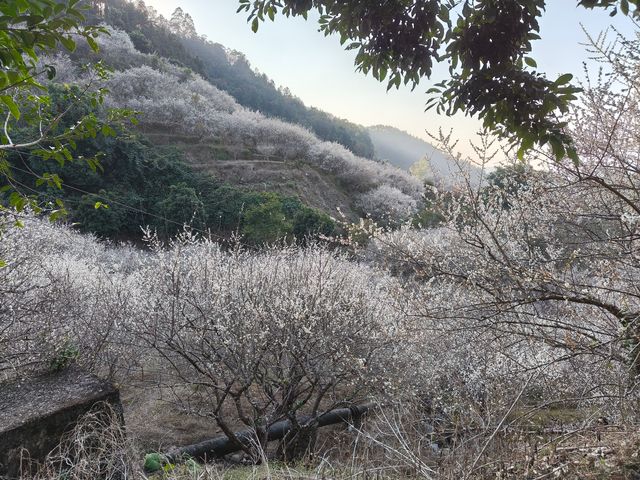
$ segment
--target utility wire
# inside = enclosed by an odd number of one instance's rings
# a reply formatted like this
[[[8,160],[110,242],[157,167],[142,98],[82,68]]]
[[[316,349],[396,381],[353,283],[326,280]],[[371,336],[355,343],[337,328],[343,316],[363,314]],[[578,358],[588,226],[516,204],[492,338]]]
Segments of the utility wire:
[[[60,184],[65,188],[77,191],[77,192],[92,196],[98,199],[103,200],[108,204],[111,203],[122,207],[131,211],[145,215],[182,227],[188,226],[189,229],[197,232],[209,237],[213,237],[225,241],[229,241],[229,239],[220,235],[215,234],[210,231],[205,231],[188,225],[182,222],[175,221],[161,215],[144,210],[127,204],[120,201],[111,199],[102,195],[84,190],[65,183]],[[12,165],[11,168],[35,177],[42,180],[44,178],[32,171],[20,168]],[[14,180],[12,180],[25,188],[37,194],[43,193]],[[240,242],[237,243],[248,248],[254,248],[256,247]]]

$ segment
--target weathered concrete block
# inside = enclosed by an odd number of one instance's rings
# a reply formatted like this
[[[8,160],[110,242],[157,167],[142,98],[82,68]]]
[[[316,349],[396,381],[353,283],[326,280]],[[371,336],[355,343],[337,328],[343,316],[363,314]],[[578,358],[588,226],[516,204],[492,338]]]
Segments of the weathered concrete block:
[[[14,478],[19,474],[21,450],[27,449],[32,460],[42,460],[59,442],[63,434],[73,428],[79,418],[99,402],[106,402],[112,405],[116,411],[122,412],[118,390],[113,385],[77,368],[71,368],[60,372],[26,380],[0,385],[0,478]]]

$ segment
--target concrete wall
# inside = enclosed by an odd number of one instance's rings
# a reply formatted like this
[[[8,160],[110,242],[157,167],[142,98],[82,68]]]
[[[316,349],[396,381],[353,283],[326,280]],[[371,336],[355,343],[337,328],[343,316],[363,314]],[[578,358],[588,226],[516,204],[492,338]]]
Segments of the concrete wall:
[[[20,472],[22,451],[26,448],[32,460],[42,460],[59,442],[63,434],[71,430],[80,417],[102,401],[112,405],[117,412],[122,412],[118,390],[112,385],[76,368],[70,368],[63,371],[25,380],[0,385],[0,478],[16,478]]]

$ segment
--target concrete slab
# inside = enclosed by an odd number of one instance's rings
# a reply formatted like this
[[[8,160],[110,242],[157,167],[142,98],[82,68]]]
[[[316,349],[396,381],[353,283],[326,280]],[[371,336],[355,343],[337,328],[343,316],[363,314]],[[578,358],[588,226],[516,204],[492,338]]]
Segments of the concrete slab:
[[[0,385],[0,478],[14,478],[19,474],[21,453],[22,448],[28,450],[32,460],[41,460],[58,444],[62,436],[74,426],[80,417],[100,402],[110,403],[117,411],[122,412],[118,390],[113,385],[77,368],[70,368],[59,372],[28,379]]]

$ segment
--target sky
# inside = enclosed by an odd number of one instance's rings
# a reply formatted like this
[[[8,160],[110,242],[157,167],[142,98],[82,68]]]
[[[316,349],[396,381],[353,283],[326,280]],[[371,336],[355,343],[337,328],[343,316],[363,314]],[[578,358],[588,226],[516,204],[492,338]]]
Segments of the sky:
[[[253,33],[244,13],[236,13],[238,0],[145,0],[168,19],[175,8],[180,7],[193,18],[197,31],[212,41],[244,53],[254,68],[267,75],[279,86],[287,87],[307,105],[316,107],[337,116],[365,126],[381,124],[393,126],[429,141],[428,132],[436,135],[440,128],[447,132],[452,129],[455,138],[460,139],[459,150],[463,153],[470,153],[469,141],[480,128],[480,121],[460,114],[449,118],[433,111],[424,112],[424,106],[428,98],[425,92],[432,85],[446,76],[446,67],[435,67],[433,78],[422,81],[413,91],[406,87],[387,92],[385,83],[378,82],[374,78],[355,71],[354,63],[355,51],[344,51],[337,36],[325,37],[319,30],[314,16],[308,19],[277,17],[273,23],[269,21],[261,24],[257,33]],[[603,10],[588,10],[576,7],[577,0],[548,0],[546,12],[541,20],[541,40],[534,42],[533,56],[537,62],[539,70],[554,78],[564,73],[572,73],[579,78],[583,78],[583,62],[587,62],[590,70],[595,72],[598,66],[591,61],[584,45],[587,41],[585,31],[596,37],[611,24],[628,36],[634,31],[631,22],[620,14],[612,18]]]

